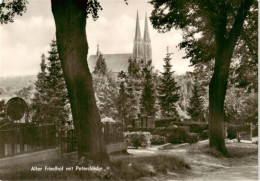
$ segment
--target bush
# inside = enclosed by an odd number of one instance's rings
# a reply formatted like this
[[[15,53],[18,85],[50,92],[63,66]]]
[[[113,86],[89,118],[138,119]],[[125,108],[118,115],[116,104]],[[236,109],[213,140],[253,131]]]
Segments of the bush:
[[[171,133],[167,138],[167,140],[169,143],[176,144],[181,143],[188,142],[189,136],[188,131],[187,131],[184,129],[179,129],[179,131]]]
[[[151,144],[154,145],[159,145],[167,143],[166,142],[166,138],[164,136],[156,135],[152,135],[151,140]]]
[[[258,125],[254,126],[254,127],[252,131],[252,136],[256,137],[257,135],[258,137]]]
[[[198,134],[194,133],[190,133],[188,139],[188,143],[193,144],[191,143],[196,143],[199,141],[199,137]]]
[[[168,142],[173,144],[184,143],[194,143],[198,142],[199,138],[197,134],[193,133],[194,134],[190,134],[186,129],[179,129],[179,131],[177,132],[175,132],[169,135],[168,139],[167,137]]]
[[[124,132],[124,138],[127,143],[127,146],[132,146],[136,148],[141,147],[145,147],[143,148],[150,146],[150,144],[151,134],[148,132],[143,132],[137,131],[139,132]]]
[[[209,138],[209,130],[206,130],[202,131],[202,134],[201,132],[199,136],[201,140],[204,140]]]
[[[227,138],[232,139],[236,138],[237,137],[237,133],[238,131],[241,132],[245,132],[249,133],[250,131],[250,125],[232,125],[228,127],[227,130],[227,134],[228,132]]]
[[[171,125],[171,123],[177,121],[177,119],[175,118],[166,118],[162,119],[156,120],[155,125],[155,127],[167,127]]]
[[[209,129],[208,123],[204,122],[199,122],[183,121],[178,121],[177,119],[171,118],[173,119],[162,119],[156,120],[155,125],[155,127],[169,127],[175,125],[179,127],[179,126],[184,127],[188,127],[190,132],[197,133],[201,133],[205,130]]]
[[[180,132],[178,131],[184,130],[188,131],[188,128],[186,127],[179,127],[177,128],[128,128],[127,130],[131,132],[141,131],[142,132],[148,132],[152,134],[152,135],[156,135],[163,136],[167,138],[171,133]]]
[[[166,142],[174,144],[183,143],[190,143],[191,135],[193,135],[189,133],[187,127],[179,127],[177,128],[130,128],[127,130],[135,131],[139,131],[148,132],[152,134],[153,135],[157,135],[162,136],[166,138]],[[194,139],[196,140],[195,137]]]
[[[190,132],[197,133],[201,133],[205,130],[209,129],[208,124],[203,122],[201,123],[194,123],[189,125],[190,129]]]
[[[237,136],[237,131],[235,127],[228,127],[227,130],[227,138],[231,139],[235,139]]]
[[[137,180],[143,177],[160,176],[162,176],[162,174],[167,174],[168,172],[183,173],[186,169],[190,169],[190,167],[187,163],[186,164],[182,158],[174,156],[175,155],[154,155],[150,156],[144,155],[146,156],[132,157],[119,157],[111,158],[111,165],[112,169],[114,172],[114,177],[110,180]],[[149,177],[148,179],[145,180],[149,180]]]

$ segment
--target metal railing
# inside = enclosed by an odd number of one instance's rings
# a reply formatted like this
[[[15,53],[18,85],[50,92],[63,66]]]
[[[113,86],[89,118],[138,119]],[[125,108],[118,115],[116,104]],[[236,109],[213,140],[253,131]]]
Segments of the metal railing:
[[[51,148],[56,147],[56,129],[54,125],[52,124],[45,124],[25,123],[11,123],[7,125],[6,125],[0,129],[0,157],[14,156],[19,154],[38,151]]]
[[[104,135],[104,140],[106,145],[112,145],[110,144],[120,143],[124,141],[123,135],[123,131],[122,124],[115,123],[113,124],[105,123],[103,124],[102,125],[102,131]],[[60,135],[61,143],[60,145],[62,153],[68,153],[72,152],[77,151],[76,140],[75,134],[74,130],[65,130],[67,131],[63,131]]]

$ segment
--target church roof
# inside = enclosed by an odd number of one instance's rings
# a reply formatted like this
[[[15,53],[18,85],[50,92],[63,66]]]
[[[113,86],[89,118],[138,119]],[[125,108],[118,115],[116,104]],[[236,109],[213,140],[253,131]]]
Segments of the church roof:
[[[107,63],[107,68],[112,71],[112,72],[117,73],[122,71],[127,72],[128,64],[128,59],[133,56],[132,55],[131,53],[127,53],[123,54],[102,54],[104,59],[105,59],[106,65]],[[95,67],[98,56],[96,55],[90,55],[88,59],[88,65],[91,73],[92,71],[93,73]]]

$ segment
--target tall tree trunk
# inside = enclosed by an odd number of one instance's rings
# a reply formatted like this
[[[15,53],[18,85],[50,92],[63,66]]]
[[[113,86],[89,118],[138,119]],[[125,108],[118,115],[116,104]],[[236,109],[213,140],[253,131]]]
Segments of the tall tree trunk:
[[[221,152],[225,155],[228,153],[225,145],[224,130],[224,104],[227,86],[228,81],[228,77],[232,55],[233,55],[234,48],[238,39],[239,35],[243,28],[243,24],[250,8],[252,6],[253,0],[245,0],[241,1],[241,5],[235,18],[235,20],[231,30],[229,31],[227,39],[226,37],[225,39],[226,25],[227,20],[223,18],[219,22],[219,26],[215,28],[216,48],[215,63],[214,72],[212,78],[210,82],[209,91],[209,124],[210,134],[209,138],[210,146]]]
[[[226,155],[227,151],[225,144],[224,131],[224,104],[227,86],[229,69],[231,60],[232,52],[227,52],[226,47],[222,46],[219,46],[219,51],[217,51],[217,56],[216,54],[215,62],[214,73],[211,80],[209,88],[209,122],[210,136],[209,140],[210,142],[210,147],[214,148],[219,151]],[[226,55],[229,54],[228,56]]]
[[[52,13],[53,13],[56,26],[56,34],[58,51],[61,62],[64,75],[68,91],[69,98],[71,105],[72,113],[74,124],[79,156],[79,158],[85,157],[97,163],[105,165],[109,163],[109,160],[104,141],[104,137],[101,128],[100,116],[96,104],[92,82],[92,77],[89,70],[87,62],[88,47],[85,28],[86,28],[86,2],[79,0],[51,0],[52,6]]]

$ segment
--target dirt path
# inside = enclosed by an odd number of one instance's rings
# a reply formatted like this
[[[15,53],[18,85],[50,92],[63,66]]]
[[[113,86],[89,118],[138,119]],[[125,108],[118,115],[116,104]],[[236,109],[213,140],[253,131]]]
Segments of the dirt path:
[[[197,177],[193,178],[189,178],[186,180],[192,180],[197,181],[201,180],[206,181],[213,180],[226,181],[224,180],[233,181],[257,181],[258,179],[258,165],[254,165],[256,166],[247,166],[237,167],[233,167],[222,169],[219,171],[213,172],[205,175],[199,178]]]
[[[175,147],[165,150],[161,150],[156,147],[151,148],[144,150],[130,150],[128,151],[136,156],[142,156],[146,155],[165,154],[175,155],[184,159],[191,167],[191,169],[183,172],[184,173],[172,173],[155,177],[143,178],[139,180],[152,181],[166,181],[181,180],[204,181],[214,180],[219,181],[254,181],[258,180],[258,155],[256,154],[239,158],[217,158],[206,154],[196,153],[192,153],[188,151],[190,147],[189,145],[185,145],[180,147]],[[257,148],[257,145],[253,144],[241,144],[238,146],[250,147]],[[206,142],[202,144],[207,144]]]

